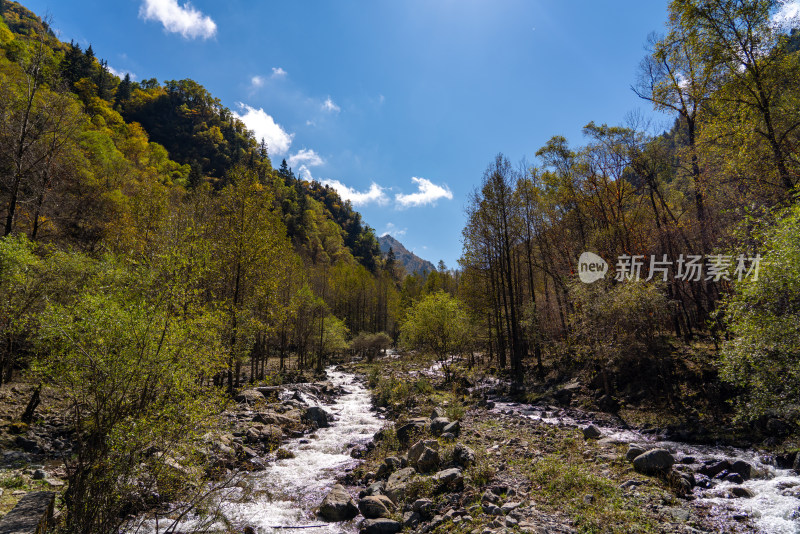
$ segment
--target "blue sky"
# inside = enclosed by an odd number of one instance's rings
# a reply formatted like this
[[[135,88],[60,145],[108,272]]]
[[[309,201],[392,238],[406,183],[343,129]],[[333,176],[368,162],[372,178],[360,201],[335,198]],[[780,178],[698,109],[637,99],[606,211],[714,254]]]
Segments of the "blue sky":
[[[648,33],[663,30],[667,0],[564,1],[552,0],[317,0],[272,2],[252,0],[194,0],[189,6],[182,0],[70,0],[23,0],[23,4],[40,15],[49,13],[62,39],[88,45],[117,72],[130,72],[138,80],[156,77],[159,81],[188,78],[198,81],[269,141],[274,166],[287,157],[296,173],[335,185],[343,196],[349,197],[378,235],[388,231],[421,257],[455,266],[460,253],[465,201],[496,154],[502,152],[513,162],[529,159],[553,135],[565,135],[574,146],[582,143],[581,128],[589,122],[619,124],[631,111],[651,112],[631,91]],[[656,116],[657,126],[667,125],[668,117]]]

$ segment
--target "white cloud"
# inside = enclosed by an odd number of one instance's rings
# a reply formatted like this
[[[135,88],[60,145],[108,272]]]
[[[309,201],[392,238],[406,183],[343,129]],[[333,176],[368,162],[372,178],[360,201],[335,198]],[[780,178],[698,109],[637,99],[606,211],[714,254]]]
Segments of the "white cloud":
[[[449,188],[445,185],[439,186],[424,178],[412,177],[412,181],[418,185],[418,192],[410,194],[396,194],[395,199],[400,208],[416,207],[435,203],[440,198],[452,199],[453,195]]]
[[[298,165],[302,165],[308,167],[319,166],[324,164],[323,159],[312,149],[302,149],[287,159],[287,162],[290,167],[294,167]]]
[[[256,140],[259,141],[263,138],[266,141],[270,154],[277,155],[282,155],[287,153],[291,145],[294,135],[286,132],[280,125],[276,123],[272,117],[261,109],[257,109],[242,103],[237,104],[245,113],[241,116],[239,113],[233,112],[236,117],[243,121],[249,130],[253,131]]]
[[[155,20],[162,23],[166,31],[174,33],[179,33],[185,38],[200,38],[207,39],[215,36],[217,29],[216,23],[209,17],[191,6],[189,2],[179,5],[177,0],[144,0],[139,11],[139,16],[145,20]]]
[[[779,28],[788,29],[794,28],[800,26],[800,0],[782,0],[780,9],[773,16],[772,20]]]
[[[265,81],[262,76],[256,75],[251,78],[251,84],[254,88],[258,88],[263,87],[264,83],[265,85]]]
[[[324,111],[329,112],[337,113],[342,109],[334,103],[330,97],[328,97],[321,106]]]
[[[301,165],[298,170],[298,175],[301,180],[310,181],[308,182],[315,180],[309,169],[306,165]]]
[[[407,228],[398,229],[394,223],[389,222],[386,226],[385,232],[381,234],[381,238],[388,235],[391,235],[396,238],[404,236],[407,232]]]
[[[338,193],[342,199],[350,201],[354,206],[361,206],[374,203],[380,206],[386,205],[390,200],[385,192],[384,188],[373,182],[370,187],[366,192],[361,192],[349,187],[337,180],[324,180],[322,184],[334,188]]]
[[[272,73],[271,77],[276,79],[279,78],[283,78],[287,76],[287,72],[282,68],[280,67],[273,67],[272,69]]]
[[[105,65],[110,73],[120,78],[124,78],[126,74],[130,76],[131,80],[136,80],[137,78],[135,74],[129,71],[125,70],[118,70],[108,65]]]

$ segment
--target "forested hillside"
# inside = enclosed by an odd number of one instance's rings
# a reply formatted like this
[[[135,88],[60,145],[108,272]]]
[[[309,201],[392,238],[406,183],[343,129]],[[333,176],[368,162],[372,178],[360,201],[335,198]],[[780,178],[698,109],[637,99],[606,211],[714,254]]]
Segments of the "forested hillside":
[[[670,130],[654,136],[642,120],[633,118],[623,125],[586,124],[582,145],[556,135],[536,151],[536,164],[517,169],[501,153],[486,169],[480,186],[469,201],[460,295],[476,321],[483,348],[522,385],[529,367],[544,379],[548,359],[562,372],[581,373],[603,397],[604,408],[660,397],[674,409],[687,410],[686,381],[709,383],[716,380],[719,361],[729,382],[707,388],[690,403],[696,413],[725,408],[724,400],[735,398],[743,419],[780,415],[792,418],[794,402],[797,341],[794,326],[785,331],[794,348],[775,346],[777,325],[799,317],[794,290],[773,278],[775,269],[790,268],[797,248],[786,241],[772,246],[774,233],[794,232],[800,167],[797,156],[800,139],[800,63],[796,32],[787,33],[774,22],[775,2],[701,2],[677,0],[670,3],[665,35],[651,37],[632,89],[642,99],[675,120]],[[609,269],[601,280],[581,281],[578,276],[585,251],[599,256]],[[745,333],[751,345],[745,350],[733,332]],[[743,308],[743,293],[756,298]]]
[[[108,516],[89,518],[94,496],[119,471],[96,477],[88,475],[99,458],[127,457],[149,439],[131,440],[127,427],[159,419],[158,438],[178,444],[194,437],[181,434],[189,421],[200,431],[216,411],[218,391],[231,393],[245,381],[264,379],[267,363],[274,358],[279,368],[322,369],[330,356],[348,351],[350,338],[361,334],[356,350],[373,351],[371,343],[383,346],[386,331],[395,336],[402,294],[409,303],[423,287],[401,288],[400,272],[382,260],[374,232],[332,188],[298,179],[284,161],[273,166],[267,146],[196,80],[134,82],[114,76],[90,46],[60,42],[44,21],[16,2],[3,1],[0,34],[0,213],[4,238],[0,242],[0,383],[26,372],[34,379],[58,386],[74,403],[74,424],[86,426],[80,455],[71,472],[84,481],[70,486],[74,528],[85,533],[115,522],[114,502],[109,505]],[[84,403],[89,399],[114,398],[114,403],[92,408]],[[170,412],[175,403],[184,403],[185,410]]]

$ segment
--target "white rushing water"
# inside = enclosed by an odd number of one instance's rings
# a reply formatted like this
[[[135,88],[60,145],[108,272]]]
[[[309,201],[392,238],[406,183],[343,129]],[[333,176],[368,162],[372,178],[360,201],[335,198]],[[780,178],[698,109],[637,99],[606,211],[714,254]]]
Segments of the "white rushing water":
[[[595,423],[603,432],[604,437],[642,446],[647,449],[659,447],[669,450],[679,459],[686,456],[692,456],[699,460],[743,460],[752,465],[758,473],[756,477],[738,484],[720,481],[711,489],[694,488],[695,504],[710,506],[712,516],[717,516],[724,521],[733,521],[736,515],[746,515],[761,534],[800,534],[800,476],[791,469],[777,469],[768,456],[762,457],[757,451],[730,447],[719,447],[695,445],[671,441],[660,440],[653,436],[630,430],[608,427]],[[578,427],[589,422],[562,414],[557,408],[535,406],[498,400],[495,404],[495,411],[533,420],[539,420],[547,424]],[[752,498],[728,498],[728,490],[735,486],[745,487],[755,494]]]
[[[304,400],[310,404],[320,406],[336,418],[329,428],[319,429],[309,436],[284,443],[283,448],[295,454],[294,458],[277,460],[267,465],[265,470],[246,475],[243,480],[247,489],[236,488],[230,489],[218,504],[219,511],[238,533],[248,526],[259,534],[293,532],[284,527],[316,527],[297,530],[303,532],[326,533],[356,533],[358,519],[347,522],[329,523],[316,517],[315,510],[336,481],[336,476],[360,463],[349,456],[349,448],[354,445],[367,443],[382,426],[382,422],[372,410],[370,393],[352,374],[336,371],[331,366],[327,371],[329,381],[335,386],[341,386],[347,393],[336,398],[332,404],[325,404],[303,395]],[[201,526],[198,522],[188,519],[177,529],[181,532],[230,532],[223,524]],[[156,534],[164,533],[163,527],[156,529],[153,521],[148,521],[143,530]]]
[[[348,446],[367,443],[381,427],[382,423],[371,409],[371,401],[369,391],[350,374],[336,371],[329,367],[328,378],[333,385],[342,387],[348,392],[337,398],[333,405],[320,405],[336,418],[331,427],[320,429],[315,432],[317,439],[295,439],[283,446],[295,454],[295,458],[279,460],[268,466],[266,470],[252,475],[250,480],[256,496],[252,501],[239,503],[227,503],[223,505],[223,512],[234,524],[251,526],[260,534],[286,531],[275,527],[323,525],[310,531],[330,533],[356,532],[355,522],[339,523],[327,523],[315,517],[314,510],[335,483],[335,477],[349,467],[354,467],[359,462],[348,455]]]

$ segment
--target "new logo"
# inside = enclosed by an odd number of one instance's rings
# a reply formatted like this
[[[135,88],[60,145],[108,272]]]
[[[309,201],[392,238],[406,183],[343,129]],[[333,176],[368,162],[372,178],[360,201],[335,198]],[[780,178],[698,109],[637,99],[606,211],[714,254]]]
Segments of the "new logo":
[[[601,257],[591,252],[583,252],[579,258],[578,265],[578,275],[580,280],[584,283],[590,284],[603,278],[608,270],[608,263]]]

